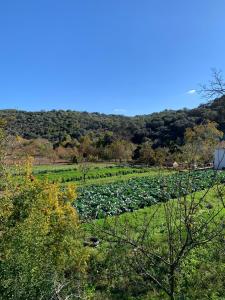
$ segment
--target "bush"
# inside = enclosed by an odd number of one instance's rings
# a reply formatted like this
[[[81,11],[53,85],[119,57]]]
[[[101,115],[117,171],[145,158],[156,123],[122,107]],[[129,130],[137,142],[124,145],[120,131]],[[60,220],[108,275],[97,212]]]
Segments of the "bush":
[[[85,270],[85,265],[88,255],[84,248],[80,237],[79,220],[76,210],[72,207],[71,202],[76,196],[74,186],[69,186],[62,193],[58,185],[36,181],[28,173],[24,178],[20,178],[20,183],[15,183],[12,178],[0,199],[0,213],[1,223],[0,227],[1,235],[1,261],[0,268],[1,278],[0,291],[2,299],[24,300],[45,299],[51,299],[60,283],[64,283],[67,280],[71,281],[71,277],[76,273],[76,278],[82,277]],[[61,292],[64,296],[76,289],[76,280],[74,277],[72,286],[68,285]],[[74,271],[67,279],[65,275],[70,270]]]

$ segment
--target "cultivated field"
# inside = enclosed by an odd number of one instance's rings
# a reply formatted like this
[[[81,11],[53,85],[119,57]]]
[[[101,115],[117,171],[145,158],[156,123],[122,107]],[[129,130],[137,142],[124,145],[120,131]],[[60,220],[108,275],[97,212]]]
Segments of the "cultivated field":
[[[169,174],[173,171],[158,169],[160,168],[141,167],[123,166],[122,164],[108,163],[90,163],[82,165],[52,165],[34,166],[33,173],[35,177],[42,180],[47,179],[51,182],[57,182],[61,184],[64,184],[72,182],[76,183],[77,186],[101,184],[105,184],[119,181],[128,180],[132,178],[136,178],[152,176],[163,174]]]

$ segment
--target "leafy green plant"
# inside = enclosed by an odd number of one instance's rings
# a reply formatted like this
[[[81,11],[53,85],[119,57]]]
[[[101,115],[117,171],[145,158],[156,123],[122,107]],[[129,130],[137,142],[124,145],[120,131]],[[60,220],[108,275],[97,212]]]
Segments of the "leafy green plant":
[[[205,189],[211,186],[213,182],[225,182],[225,172],[222,172],[216,175],[212,169],[207,171],[182,172],[164,176],[146,177],[131,179],[125,182],[121,182],[98,186],[96,185],[78,189],[79,195],[75,205],[82,218],[89,219],[102,218],[106,216],[118,215],[125,212],[132,211],[160,202],[164,202],[170,199],[185,195],[201,190]],[[176,188],[179,184],[179,189]]]

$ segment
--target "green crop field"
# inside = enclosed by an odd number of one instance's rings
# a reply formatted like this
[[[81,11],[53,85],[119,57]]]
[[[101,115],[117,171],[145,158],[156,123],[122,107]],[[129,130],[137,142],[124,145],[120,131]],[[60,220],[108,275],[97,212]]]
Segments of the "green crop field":
[[[78,167],[78,165],[72,164],[48,164],[46,165],[34,165],[33,167],[34,173],[41,173],[43,170],[43,172],[59,170],[70,170],[77,169]],[[116,163],[106,162],[100,162],[96,163],[90,162],[87,164],[92,168],[98,167],[101,168],[112,166],[116,166],[117,165]]]
[[[133,211],[156,203],[163,202],[185,195],[207,188],[218,182],[221,183],[225,181],[225,171],[218,174],[211,170],[205,171],[183,172],[165,176],[165,175],[152,176],[146,177],[129,179],[128,181],[111,183],[110,184],[80,188],[78,190],[79,193],[78,198],[75,202],[75,205],[82,218],[87,219],[100,218],[111,215],[117,215],[129,211]]]
[[[70,182],[75,182],[78,186],[82,185],[105,184],[113,182],[121,181],[126,180],[133,178],[147,176],[154,176],[161,173],[168,174],[172,171],[162,170],[155,168],[139,167],[125,166],[117,164],[89,164],[86,166],[85,180],[84,177],[84,172],[82,169],[83,165],[58,165],[60,166],[53,165],[39,166],[35,166],[33,172],[34,176],[41,180],[46,179],[51,182],[57,182],[61,184],[66,184]]]
[[[133,224],[134,228],[143,224],[147,216],[151,216],[154,211],[157,210],[157,217],[155,220],[155,224],[157,229],[156,232],[160,230],[161,226],[165,221],[164,217],[164,212],[163,203],[153,203],[151,206],[138,209],[138,210],[130,212],[126,212],[118,216],[114,216],[108,215],[107,219],[107,223],[114,225],[115,217],[119,222],[124,223],[128,221],[129,223]],[[195,193],[196,201],[200,200],[205,195],[205,202],[208,203],[215,208],[222,204],[218,200],[217,187],[211,189],[208,193],[206,190],[199,191]],[[93,224],[97,224],[100,226],[104,226],[105,218],[101,218],[93,221],[92,220]],[[225,218],[225,208],[218,216],[218,218]],[[202,208],[202,214],[210,209],[206,206]],[[170,200],[173,205],[177,205],[177,199],[172,199]],[[90,224],[86,224],[84,228],[91,228]],[[186,198],[191,199],[191,194]]]

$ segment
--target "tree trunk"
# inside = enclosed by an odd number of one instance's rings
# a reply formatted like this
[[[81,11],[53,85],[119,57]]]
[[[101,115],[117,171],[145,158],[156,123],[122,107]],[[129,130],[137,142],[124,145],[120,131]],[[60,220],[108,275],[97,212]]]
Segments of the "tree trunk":
[[[170,299],[172,300],[176,299],[174,297],[174,289],[175,285],[174,274],[174,268],[172,265],[170,268],[170,276],[169,280],[170,290]]]

